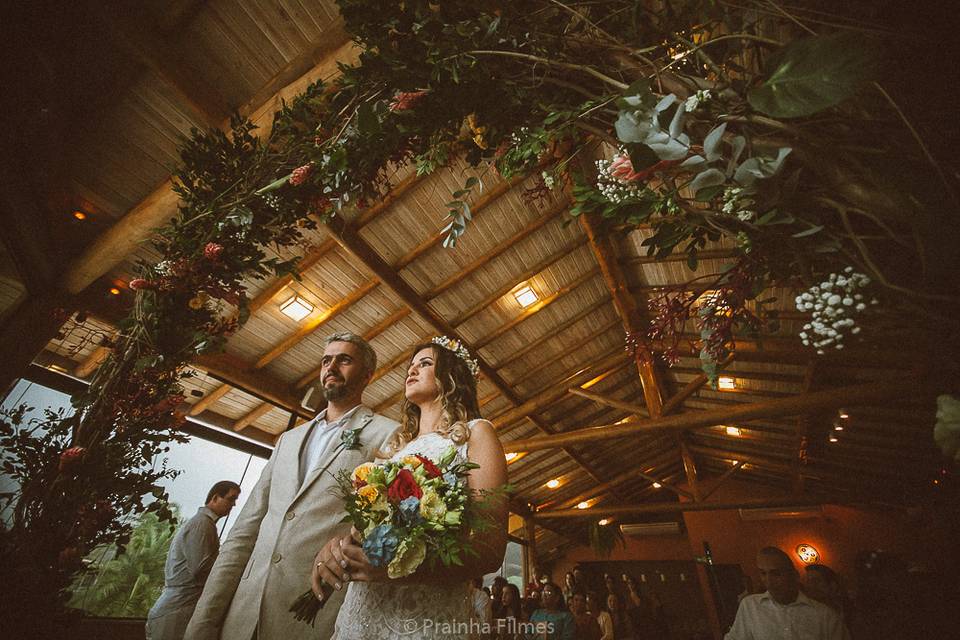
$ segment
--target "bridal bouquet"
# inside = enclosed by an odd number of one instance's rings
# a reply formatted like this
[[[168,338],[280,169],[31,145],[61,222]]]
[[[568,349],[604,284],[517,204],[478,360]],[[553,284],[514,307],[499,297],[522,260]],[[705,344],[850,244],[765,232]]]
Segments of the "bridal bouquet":
[[[396,461],[362,464],[350,472],[343,471],[337,479],[346,514],[344,522],[351,522],[364,552],[372,565],[378,567],[386,566],[388,578],[401,578],[414,572],[427,560],[435,567],[439,562],[446,566],[462,564],[462,554],[476,554],[462,534],[465,527],[476,529],[483,525],[476,517],[466,478],[470,470],[479,466],[471,462],[456,462],[456,448],[450,447],[439,460],[433,461],[421,455],[408,455]],[[322,604],[309,589],[295,601],[291,609],[297,619],[312,623]]]

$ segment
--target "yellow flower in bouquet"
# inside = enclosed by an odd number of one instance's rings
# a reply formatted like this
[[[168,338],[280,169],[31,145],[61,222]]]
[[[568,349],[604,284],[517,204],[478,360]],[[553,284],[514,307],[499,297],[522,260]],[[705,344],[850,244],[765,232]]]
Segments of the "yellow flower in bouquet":
[[[373,505],[377,500],[380,494],[376,487],[368,484],[360,488],[357,493],[360,498],[366,501],[369,505]]]
[[[388,577],[392,579],[403,577],[411,574],[421,565],[426,556],[426,546],[422,538],[402,540],[397,548],[394,558],[388,565],[387,570]]]
[[[411,455],[407,455],[402,458],[401,461],[402,464],[410,466],[412,469],[416,469],[422,465],[420,459],[415,456]]]
[[[366,462],[356,467],[352,474],[352,478],[354,485],[362,485],[366,482],[371,470],[376,466],[370,462]]]
[[[429,487],[423,490],[423,495],[420,501],[420,512],[424,519],[429,522],[436,523],[443,522],[447,509],[446,505],[442,499],[436,491]]]

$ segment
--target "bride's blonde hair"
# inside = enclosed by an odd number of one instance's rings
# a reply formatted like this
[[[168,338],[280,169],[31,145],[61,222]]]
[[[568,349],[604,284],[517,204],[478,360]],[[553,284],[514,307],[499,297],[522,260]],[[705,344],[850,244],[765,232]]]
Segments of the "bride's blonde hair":
[[[424,343],[414,347],[410,362],[422,349],[431,348],[434,358],[434,372],[438,389],[438,397],[443,408],[441,421],[437,431],[458,445],[468,442],[470,434],[467,422],[481,417],[477,397],[477,389],[476,380],[465,362],[453,352],[441,346],[431,343]],[[404,396],[401,406],[401,425],[388,445],[388,452],[397,452],[419,434],[420,407],[412,403]]]

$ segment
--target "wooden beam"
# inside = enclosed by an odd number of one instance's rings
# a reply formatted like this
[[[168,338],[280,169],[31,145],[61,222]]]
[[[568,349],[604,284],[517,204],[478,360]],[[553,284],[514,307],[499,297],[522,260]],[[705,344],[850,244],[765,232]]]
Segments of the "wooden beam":
[[[567,377],[567,382],[551,386],[526,401],[499,415],[493,417],[492,421],[498,430],[526,416],[539,411],[563,397],[568,386],[579,386],[600,375],[621,363],[628,355],[618,350],[611,355]]]
[[[239,432],[246,427],[252,425],[261,417],[265,415],[275,408],[271,403],[264,403],[254,408],[235,422],[232,427],[235,432]]]
[[[498,370],[509,366],[524,356],[531,351],[538,348],[547,341],[554,338],[561,333],[571,327],[609,303],[609,299],[604,298],[588,306],[570,318],[559,325],[550,329],[548,333],[533,341],[528,343],[520,349],[512,352],[509,357],[497,363]]]
[[[723,484],[746,464],[746,461],[740,460],[728,470],[724,472],[709,490],[707,493],[702,496],[702,501],[708,500]]]
[[[571,509],[538,511],[533,518],[538,521],[542,520],[571,518],[588,518],[595,519],[599,517],[651,514],[661,514],[742,509],[779,508],[822,505],[825,500],[799,499],[792,496],[777,498],[743,500],[734,502],[718,503],[692,502],[661,503],[614,506],[592,509]]]
[[[193,404],[188,413],[192,416],[197,416],[207,409],[211,407],[220,399],[225,396],[234,388],[228,384],[223,384],[212,390],[199,400]]]
[[[691,489],[690,496],[694,501],[701,501],[701,495],[699,485],[697,468],[692,454],[683,438],[683,434],[677,433],[675,435],[677,443],[680,449],[683,466],[688,485]]]
[[[694,499],[694,495],[686,491],[672,485],[664,480],[637,470],[635,475],[656,484],[673,492],[680,496],[693,500]]]
[[[540,229],[556,217],[569,209],[571,201],[564,199],[533,220],[510,238],[498,244],[493,251],[481,256],[458,271],[436,286],[424,296],[427,302],[439,296],[451,287],[459,283],[484,266]]]
[[[591,212],[580,216],[580,223],[588,238],[590,245],[604,278],[607,287],[612,297],[615,309],[622,322],[626,334],[641,334],[640,318],[641,314],[633,297],[628,290],[625,277],[615,256],[610,238],[603,229],[603,223],[598,214]],[[637,367],[644,393],[645,403],[649,414],[654,417],[661,415],[663,401],[661,388],[654,365],[653,355],[646,346],[641,344],[636,347],[635,358]]]
[[[647,433],[666,431],[681,431],[723,424],[727,422],[784,416],[873,402],[880,402],[903,393],[904,385],[900,380],[869,383],[754,403],[746,403],[717,410],[694,412],[646,420],[630,419],[622,424],[602,425],[542,438],[521,440],[505,443],[505,452],[532,451]],[[913,388],[929,386],[929,382],[914,381]]]
[[[312,413],[300,407],[300,397],[292,392],[287,386],[279,383],[260,372],[252,369],[249,364],[230,354],[200,354],[194,360],[194,365],[206,371],[212,376],[276,406],[306,418],[312,418]]]
[[[173,182],[169,178],[120,219],[106,232],[96,239],[78,259],[66,270],[63,287],[66,292],[74,294],[84,290],[98,278],[120,263],[152,235],[155,230],[177,215],[179,198],[172,190]],[[272,127],[273,113],[280,108],[282,100],[288,100],[305,89],[311,83],[319,79],[328,77],[337,72],[337,63],[355,61],[360,51],[349,42],[332,52],[329,56],[298,79],[279,90],[251,113],[250,118],[257,127],[262,139],[266,139]],[[229,121],[225,121],[220,128],[229,128]]]
[[[640,416],[647,416],[648,414],[645,406],[638,405],[584,390],[576,387],[567,388],[567,393],[585,398],[602,405],[621,409]]]
[[[698,392],[708,381],[708,376],[701,372],[694,379],[690,381],[677,393],[666,401],[663,406],[662,411],[662,415],[668,415],[676,411],[689,398]],[[718,364],[718,370],[721,370],[732,362],[735,354],[730,353],[722,362]]]

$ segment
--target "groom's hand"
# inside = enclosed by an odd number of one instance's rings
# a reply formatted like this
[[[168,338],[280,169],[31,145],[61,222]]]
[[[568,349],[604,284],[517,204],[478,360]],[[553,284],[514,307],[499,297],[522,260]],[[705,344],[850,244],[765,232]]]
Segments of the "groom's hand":
[[[361,546],[357,545],[352,538],[346,537],[340,550],[347,561],[347,570],[352,580],[359,581],[383,581],[388,579],[386,566],[378,567],[371,565]]]
[[[321,601],[325,599],[322,587],[324,583],[336,589],[340,590],[351,578],[350,574],[347,569],[348,565],[348,560],[341,551],[342,538],[338,536],[331,539],[318,553],[315,558],[311,579],[311,587],[316,597]],[[345,539],[350,540],[349,535]]]

